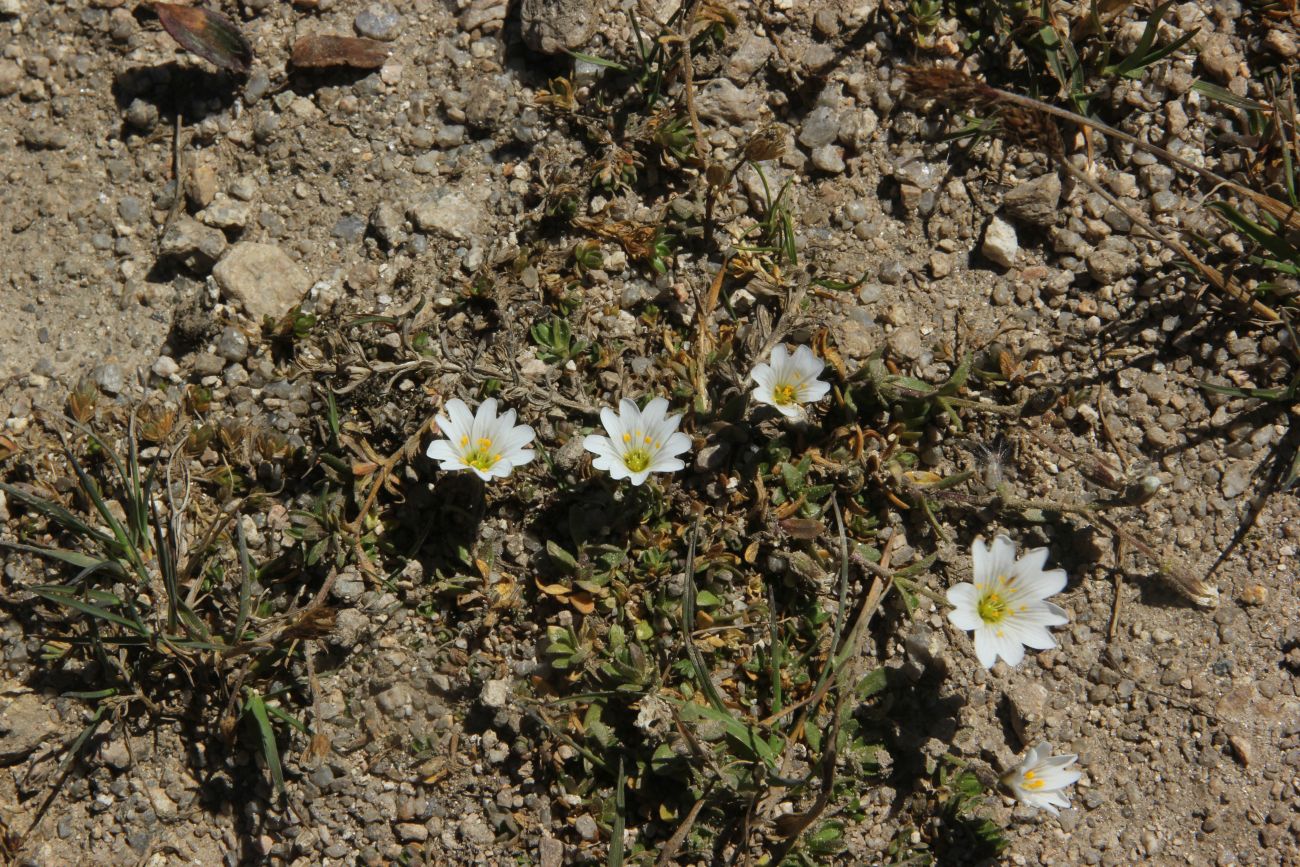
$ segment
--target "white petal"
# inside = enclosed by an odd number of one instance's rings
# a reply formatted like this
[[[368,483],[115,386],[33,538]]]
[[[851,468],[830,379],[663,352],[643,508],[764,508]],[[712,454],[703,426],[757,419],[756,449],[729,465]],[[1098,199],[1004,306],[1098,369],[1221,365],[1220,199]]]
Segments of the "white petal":
[[[628,476],[632,485],[635,486],[640,486],[645,482],[650,474],[651,469],[647,468],[647,469],[633,473],[629,471]],[[619,478],[619,476],[615,476],[615,478]]]
[[[964,631],[973,631],[984,625],[982,620],[974,609],[966,607],[955,607],[947,613],[948,620],[957,628]]]
[[[1044,760],[1042,763],[1047,767],[1055,769],[1064,769],[1078,761],[1078,754],[1064,754],[1057,756],[1053,756]]]
[[[1047,571],[1021,572],[1016,576],[1016,583],[1021,593],[1031,598],[1040,600],[1059,593],[1065,588],[1068,579],[1065,570],[1058,569]]]
[[[584,449],[604,459],[620,461],[620,456],[611,439],[600,435],[592,434],[584,437],[583,444]]]
[[[753,399],[759,403],[772,406],[777,406],[771,385],[757,385],[751,392]]]
[[[982,536],[977,536],[971,546],[973,570],[973,580],[975,585],[982,585],[987,581],[990,575],[991,559],[991,553]]]
[[[457,455],[451,443],[446,440],[435,440],[429,446],[426,453],[429,458],[443,462],[457,460]]]
[[[631,431],[642,427],[642,414],[635,402],[627,398],[620,399],[619,414],[620,420],[624,431]]]
[[[654,398],[647,405],[645,409],[641,414],[641,426],[645,433],[656,439],[663,439],[657,435],[659,428],[663,422],[669,407],[667,400],[660,398]]]
[[[831,388],[830,384],[819,380],[815,380],[806,384],[802,390],[801,398],[804,402],[813,403],[820,401],[830,392]]]
[[[502,433],[496,443],[497,450],[504,455],[521,450],[535,439],[535,431],[531,426],[525,425],[509,427]]]
[[[622,418],[613,410],[607,407],[601,409],[600,414],[602,424],[605,428],[609,436],[608,441],[611,445],[621,443],[625,431]],[[592,437],[588,437],[584,442],[589,441]]]
[[[800,373],[807,378],[814,378],[820,375],[825,367],[825,362],[821,359],[806,345],[801,345],[796,350],[794,357],[795,364]]]
[[[1027,550],[1016,562],[1016,575],[1036,574],[1043,571],[1049,555],[1048,549],[1044,547]]]
[[[974,646],[977,659],[984,668],[991,669],[997,660],[997,647],[990,631],[983,629],[977,629],[974,633]]]
[[[1056,644],[1047,629],[1036,624],[1016,622],[1009,619],[1003,623],[1008,637],[1024,645],[1037,650],[1043,650],[1053,648]]]
[[[527,450],[521,450],[513,453],[502,460],[506,460],[514,466],[522,466],[532,461],[536,455],[535,451]]]
[[[672,457],[666,457],[661,454],[654,458],[650,464],[646,468],[645,472],[675,472],[685,468],[685,463],[678,458]]]
[[[796,420],[805,416],[804,410],[797,404],[792,403],[778,404],[773,399],[772,403],[776,410],[786,417],[792,419]]]
[[[979,594],[977,589],[972,583],[962,582],[948,588],[945,594],[948,602],[955,607],[961,607],[973,611],[977,608]]]
[[[995,580],[1000,576],[1008,577],[1015,574],[1015,567],[1016,551],[1014,542],[1007,536],[1000,533],[993,541],[990,550],[991,555],[987,565],[989,569],[988,580]]]
[[[489,398],[480,405],[474,416],[473,426],[470,439],[476,442],[480,439],[492,439],[497,419],[497,409],[498,403],[495,398]]]
[[[778,372],[782,372],[788,363],[790,358],[789,354],[784,345],[778,344],[773,349],[770,356],[771,365],[773,370]]]
[[[616,481],[622,479],[631,477],[632,473],[621,459],[614,457],[602,456],[593,460],[593,466],[608,473],[612,479]]]
[[[977,652],[977,656],[981,636],[983,636],[989,652],[1001,657],[1010,667],[1016,667],[1024,658],[1024,649],[1020,642],[1004,632],[1001,636],[997,634],[999,630],[995,627],[986,626],[975,633]]]
[[[758,363],[751,371],[749,377],[758,387],[755,391],[765,390],[770,394],[774,381],[772,367],[765,363]]]
[[[453,398],[444,405],[450,423],[445,427],[439,419],[440,429],[454,442],[458,442],[464,437],[470,435],[473,425],[474,417],[465,403],[457,398]]]
[[[674,457],[688,451],[692,446],[692,439],[686,434],[678,432],[668,437],[664,442],[660,450],[660,454],[670,457]]]

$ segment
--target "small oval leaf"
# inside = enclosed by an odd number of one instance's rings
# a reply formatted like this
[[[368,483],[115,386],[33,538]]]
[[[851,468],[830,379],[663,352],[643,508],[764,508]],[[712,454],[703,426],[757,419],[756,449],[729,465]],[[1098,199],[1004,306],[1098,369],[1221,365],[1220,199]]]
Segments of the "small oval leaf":
[[[247,73],[253,58],[252,48],[234,23],[221,14],[204,8],[167,3],[153,3],[152,7],[158,16],[163,27],[182,47],[222,68],[240,74]]]
[[[326,68],[343,66],[360,69],[373,69],[382,66],[389,56],[389,50],[385,43],[365,38],[327,35],[304,36],[295,42],[292,49],[290,63],[294,68]]]

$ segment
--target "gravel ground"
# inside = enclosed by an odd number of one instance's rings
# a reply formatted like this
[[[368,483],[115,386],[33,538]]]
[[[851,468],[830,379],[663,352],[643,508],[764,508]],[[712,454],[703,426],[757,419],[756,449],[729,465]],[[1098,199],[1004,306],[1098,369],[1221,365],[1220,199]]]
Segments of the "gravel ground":
[[[69,493],[75,485],[50,432],[72,393],[104,428],[180,415],[154,444],[175,446],[191,422],[211,429],[192,451],[195,513],[208,517],[233,500],[254,562],[297,556],[288,578],[264,578],[264,619],[286,616],[325,586],[333,628],[303,638],[287,671],[314,688],[283,701],[316,735],[283,732],[284,795],[276,794],[255,738],[221,737],[214,724],[234,689],[175,685],[161,714],[124,702],[65,769],[60,762],[91,716],[98,662],[43,661],[42,644],[68,631],[31,590],[62,573],[6,550],[0,623],[0,812],[18,864],[606,864],[613,776],[583,788],[580,750],[591,724],[559,702],[590,685],[555,665],[552,630],[603,620],[542,590],[555,569],[546,545],[559,525],[605,543],[635,536],[641,500],[599,483],[577,444],[618,396],[656,390],[688,408],[693,317],[722,259],[698,252],[702,182],[667,148],[643,158],[662,125],[609,140],[601,113],[557,109],[555,77],[572,76],[580,102],[598,92],[600,67],[572,63],[563,50],[628,59],[636,42],[625,11],[666,23],[677,2],[251,0],[223,5],[257,55],[245,82],[182,52],[152,18],[114,0],[0,0],[0,170],[0,405],[4,480]],[[847,847],[824,863],[893,863],[924,842],[942,863],[966,863],[958,837],[920,805],[939,756],[1004,770],[1041,738],[1078,755],[1083,776],[1058,817],[986,793],[980,812],[1005,830],[1012,864],[1286,864],[1300,860],[1300,640],[1295,583],[1300,511],[1293,492],[1263,493],[1297,449],[1293,414],[1200,386],[1272,387],[1294,375],[1293,336],[1220,301],[1108,199],[1060,174],[1042,154],[992,136],[945,144],[949,120],[905,92],[902,65],[946,61],[1011,88],[1019,72],[989,66],[956,17],[919,30],[902,3],[777,0],[736,9],[720,43],[694,58],[695,105],[709,153],[730,165],[759,131],[771,131],[784,153],[761,164],[772,191],[786,183],[798,257],[777,282],[751,270],[729,284],[715,335],[735,335],[735,357],[716,358],[711,389],[719,406],[737,395],[774,319],[792,344],[817,340],[851,372],[883,358],[891,372],[942,384],[969,351],[989,377],[970,380],[959,427],[939,412],[918,429],[915,472],[977,471],[971,502],[1001,480],[1023,498],[1081,502],[1100,495],[1098,461],[1124,480],[1159,479],[1156,496],[1110,514],[1130,536],[1218,588],[1217,607],[1195,606],[1144,555],[1080,518],[955,504],[926,519],[895,509],[872,533],[898,566],[935,553],[928,580],[937,589],[970,578],[970,541],[1003,530],[1069,572],[1057,648],[985,672],[941,608],[923,597],[914,615],[890,597],[866,651],[889,677],[889,698],[853,711],[884,743],[885,766],[868,777],[840,768],[858,803],[834,802]],[[1160,39],[1201,29],[1184,50],[1097,97],[1100,112],[1125,130],[1224,173],[1243,169],[1241,116],[1191,88],[1201,77],[1241,97],[1265,98],[1254,74],[1295,58],[1294,27],[1223,2],[1175,6]],[[720,624],[765,600],[745,584],[807,585],[792,556],[745,561],[745,471],[763,438],[791,433],[771,418],[749,428],[699,411],[685,423],[696,444],[686,472],[658,489],[666,515],[698,514],[744,578],[710,573]],[[476,403],[488,379],[536,430],[544,459],[487,496],[423,456],[434,411],[456,394]],[[1245,245],[1199,204],[1206,191],[1153,155],[1069,132],[1066,149],[1122,204],[1170,230],[1213,238],[1226,258]],[[307,555],[302,527],[332,527],[322,467],[331,389],[342,413],[339,441],[370,444],[372,459],[405,451],[353,551],[344,535]],[[291,45],[302,35],[334,33],[377,39],[390,54],[378,70],[285,71]],[[764,209],[763,178],[746,165],[719,197],[714,231],[731,245]],[[627,817],[627,842],[657,852],[684,816],[647,806]],[[679,598],[686,537],[681,525],[645,544],[675,558],[646,585]],[[649,264],[633,228],[659,225],[678,235],[678,254],[662,274]],[[531,332],[560,311],[587,350],[556,358]],[[640,147],[644,163],[630,184],[589,185],[604,162]],[[710,838],[684,848],[679,863],[721,863],[747,847]],[[7,539],[33,529],[27,511],[0,498]],[[584,270],[571,265],[576,242],[599,242],[602,258]],[[1136,44],[1145,14],[1117,19],[1117,44]],[[673,725],[633,731],[648,756]],[[730,637],[716,659],[740,671],[744,656]],[[792,814],[812,801],[792,795],[779,808]],[[178,117],[181,184],[172,166]],[[862,429],[889,420],[863,409]]]

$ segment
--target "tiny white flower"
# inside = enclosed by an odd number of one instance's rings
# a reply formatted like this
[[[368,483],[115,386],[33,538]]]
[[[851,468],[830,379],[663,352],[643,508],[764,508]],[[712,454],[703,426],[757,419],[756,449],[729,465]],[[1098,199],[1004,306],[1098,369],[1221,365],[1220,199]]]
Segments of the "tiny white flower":
[[[638,409],[633,400],[621,399],[619,413],[607,407],[601,410],[601,421],[609,437],[593,434],[585,437],[583,443],[585,449],[596,455],[592,465],[607,472],[616,480],[627,478],[635,485],[640,486],[652,472],[670,472],[683,469],[686,465],[678,456],[690,449],[691,441],[686,434],[676,431],[683,417],[679,414],[667,414],[669,403],[664,398],[655,398],[648,403],[644,411]]]
[[[1062,608],[1044,600],[1065,588],[1067,578],[1064,570],[1044,570],[1048,555],[1047,548],[1032,549],[1017,560],[1015,545],[1006,535],[998,535],[987,548],[981,536],[972,545],[974,583],[960,583],[948,589],[947,599],[954,609],[947,614],[950,622],[959,629],[973,631],[976,656],[984,668],[991,668],[999,655],[1012,667],[1023,660],[1025,646],[1040,650],[1056,647],[1047,627],[1065,624],[1069,620]]]
[[[749,377],[756,385],[752,392],[754,399],[761,403],[771,405],[784,415],[793,419],[800,418],[804,412],[802,405],[819,401],[830,391],[830,385],[817,379],[826,366],[807,346],[799,346],[791,356],[783,345],[777,345],[772,351],[770,363],[758,363],[751,372]]]
[[[446,416],[436,416],[437,427],[448,438],[432,441],[427,451],[428,457],[437,460],[442,470],[471,470],[484,481],[508,476],[516,466],[527,464],[536,454],[526,448],[535,438],[533,427],[515,424],[516,413],[513,408],[498,416],[496,398],[488,398],[473,415],[461,399],[452,399],[445,404]]]
[[[1070,807],[1070,802],[1061,790],[1077,782],[1082,776],[1078,770],[1065,770],[1077,761],[1078,756],[1074,754],[1051,756],[1051,745],[1045,742],[1031,749],[1023,762],[1002,777],[1001,781],[1021,803],[1037,808],[1046,809],[1054,815],[1058,813],[1057,807]]]

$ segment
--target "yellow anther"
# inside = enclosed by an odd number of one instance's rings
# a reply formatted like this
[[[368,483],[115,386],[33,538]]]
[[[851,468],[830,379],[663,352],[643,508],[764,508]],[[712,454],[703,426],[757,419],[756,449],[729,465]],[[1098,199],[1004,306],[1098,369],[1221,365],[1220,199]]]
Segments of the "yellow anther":
[[[773,399],[776,404],[781,405],[787,405],[795,402],[796,398],[796,390],[795,386],[788,384],[781,384],[773,388]]]

